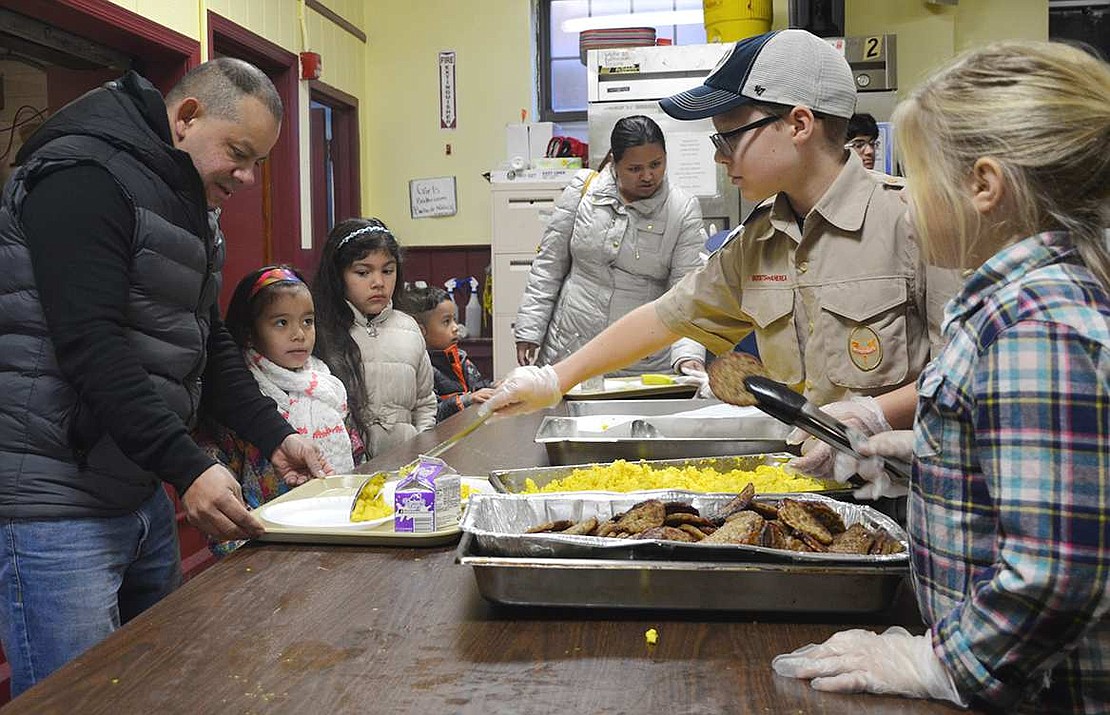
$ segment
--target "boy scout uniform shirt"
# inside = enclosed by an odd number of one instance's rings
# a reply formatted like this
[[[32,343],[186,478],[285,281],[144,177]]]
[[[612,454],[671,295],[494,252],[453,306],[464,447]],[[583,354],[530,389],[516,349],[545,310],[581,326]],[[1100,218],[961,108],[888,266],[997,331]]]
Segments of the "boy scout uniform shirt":
[[[866,170],[854,154],[806,218],[802,230],[784,193],[763,203],[702,268],[689,274],[656,302],[657,315],[670,330],[700,342],[716,354],[726,353],[754,329],[760,356],[770,376],[803,393],[818,405],[858,395],[879,395],[914,380],[930,358],[931,348],[940,348],[939,326],[943,307],[960,283],[955,272],[925,267],[912,233],[899,179]]]

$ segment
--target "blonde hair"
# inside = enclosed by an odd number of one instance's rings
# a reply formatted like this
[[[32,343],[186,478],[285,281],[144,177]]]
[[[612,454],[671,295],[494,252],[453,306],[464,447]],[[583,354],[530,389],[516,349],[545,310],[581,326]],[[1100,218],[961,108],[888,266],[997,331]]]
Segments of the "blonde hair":
[[[894,112],[899,148],[909,178],[916,225],[927,251],[936,256],[938,218],[953,225],[960,258],[968,258],[985,229],[1014,241],[1047,230],[1068,230],[1084,262],[1106,287],[1110,287],[1110,256],[1103,233],[1110,215],[1110,65],[1074,47],[1057,43],[1003,42],[963,54],[916,89]],[[990,156],[1001,165],[1007,188],[998,224],[984,228],[966,193],[976,159]]]

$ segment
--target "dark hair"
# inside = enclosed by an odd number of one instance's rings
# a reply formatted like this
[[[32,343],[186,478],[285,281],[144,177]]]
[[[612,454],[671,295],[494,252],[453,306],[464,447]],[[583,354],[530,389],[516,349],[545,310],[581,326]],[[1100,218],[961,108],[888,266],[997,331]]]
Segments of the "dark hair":
[[[238,120],[238,104],[244,96],[253,96],[265,105],[273,117],[280,122],[283,116],[283,105],[280,97],[270,78],[257,67],[240,59],[228,57],[220,57],[201,64],[186,73],[166,95],[166,105],[172,104],[189,97],[195,97],[213,115],[227,119]]]
[[[350,265],[374,252],[382,251],[388,253],[396,262],[396,279],[392,299],[396,304],[403,288],[402,253],[397,240],[383,222],[376,218],[350,218],[336,225],[328,234],[312,288],[317,326],[317,339],[314,352],[344,384],[347,390],[349,413],[365,444],[369,444],[369,431],[363,414],[367,393],[363,372],[361,352],[349,332],[355,320],[346,299],[344,272]]]
[[[294,267],[282,264],[265,266],[245,275],[238,283],[229,303],[225,320],[225,325],[237,345],[242,349],[249,347],[254,331],[254,323],[264,310],[275,301],[282,291],[300,288],[309,290],[307,283],[301,273]],[[252,290],[262,274],[273,269],[285,269],[291,272],[298,280],[282,279],[264,286],[252,295]]]
[[[858,136],[865,136],[873,139],[878,137],[879,132],[875,118],[871,114],[865,113],[856,113],[849,119],[847,127],[847,139],[851,139]]]
[[[655,121],[643,114],[624,117],[617,121],[611,133],[609,154],[614,162],[620,161],[626,151],[633,147],[650,144],[658,144],[665,150],[665,139],[662,131]],[[602,166],[607,162],[609,157],[608,156]]]
[[[452,300],[446,290],[437,286],[428,286],[423,288],[415,287],[409,288],[404,291],[398,302],[398,308],[409,314],[422,323],[427,320],[427,314],[435,309],[445,301]]]

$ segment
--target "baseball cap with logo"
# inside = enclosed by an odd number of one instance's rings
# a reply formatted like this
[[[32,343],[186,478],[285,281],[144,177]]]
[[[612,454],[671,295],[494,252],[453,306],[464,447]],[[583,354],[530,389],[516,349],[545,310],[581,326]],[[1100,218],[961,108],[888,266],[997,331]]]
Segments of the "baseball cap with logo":
[[[849,119],[855,111],[856,91],[852,72],[846,60],[830,43],[804,30],[790,29],[766,33],[741,40],[725,55],[701,86],[660,100],[661,107],[668,115],[681,120],[693,120],[711,117],[754,101],[794,106],[803,105],[816,112]]]

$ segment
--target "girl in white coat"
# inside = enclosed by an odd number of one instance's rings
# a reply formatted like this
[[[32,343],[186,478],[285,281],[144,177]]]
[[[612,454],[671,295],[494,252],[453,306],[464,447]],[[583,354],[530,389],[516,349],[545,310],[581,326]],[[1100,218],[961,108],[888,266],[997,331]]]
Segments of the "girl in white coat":
[[[401,278],[402,255],[396,238],[380,220],[355,218],[336,225],[328,235],[313,288],[319,337],[315,352],[346,385],[351,418],[365,445],[368,456],[373,458],[435,424],[436,398],[433,389],[433,372],[420,328],[413,318],[392,308],[403,282]]]

